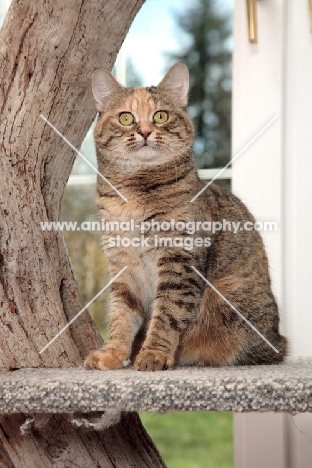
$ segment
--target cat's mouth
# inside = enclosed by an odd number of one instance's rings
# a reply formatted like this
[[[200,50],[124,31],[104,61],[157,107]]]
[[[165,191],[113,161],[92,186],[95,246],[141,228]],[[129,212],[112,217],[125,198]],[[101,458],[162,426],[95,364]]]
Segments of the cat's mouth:
[[[142,145],[138,150],[141,153],[148,154],[150,152],[155,152],[156,150],[156,148],[152,147],[154,146],[147,144]]]
[[[147,162],[152,160],[159,155],[159,150],[150,142],[145,141],[136,151],[136,154],[137,158],[143,162]]]
[[[139,150],[147,151],[148,150],[157,150],[153,144],[149,141],[145,140],[138,149]]]

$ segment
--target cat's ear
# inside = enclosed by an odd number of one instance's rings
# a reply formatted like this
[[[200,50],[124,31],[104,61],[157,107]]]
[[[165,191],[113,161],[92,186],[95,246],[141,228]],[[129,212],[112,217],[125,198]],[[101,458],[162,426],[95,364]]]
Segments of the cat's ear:
[[[172,66],[158,86],[165,91],[167,91],[174,95],[179,101],[184,108],[187,104],[187,96],[189,88],[189,74],[186,65],[180,62]]]
[[[122,92],[123,88],[115,79],[108,70],[102,68],[98,68],[93,71],[92,76],[92,89],[94,98],[96,102],[96,107],[99,112],[105,111],[105,107],[108,100],[111,94],[117,92]]]

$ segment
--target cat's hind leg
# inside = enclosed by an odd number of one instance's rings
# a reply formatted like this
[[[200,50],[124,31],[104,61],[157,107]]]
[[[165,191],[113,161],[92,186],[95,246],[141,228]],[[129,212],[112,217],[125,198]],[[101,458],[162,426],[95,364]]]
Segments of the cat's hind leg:
[[[239,322],[239,318],[236,314],[212,288],[207,286],[204,291],[197,315],[195,320],[182,336],[178,350],[177,357],[179,365],[191,365],[216,366],[229,365],[235,360],[235,356],[244,345],[244,332]],[[229,289],[235,288],[232,278],[227,285],[227,281],[219,282],[221,281],[214,282],[214,286],[219,290],[228,295]]]
[[[286,353],[286,339],[278,334],[278,313],[277,306],[272,293],[259,285],[253,288],[245,280],[229,275],[211,282],[220,295],[211,286],[206,287],[201,301],[197,318],[185,332],[181,338],[177,357],[180,365],[209,365],[214,366],[271,363],[282,361]],[[255,327],[259,334],[239,315],[237,311]],[[271,347],[262,337],[266,338],[272,345]],[[276,348],[278,354],[272,347]],[[228,299],[228,304],[224,299]]]

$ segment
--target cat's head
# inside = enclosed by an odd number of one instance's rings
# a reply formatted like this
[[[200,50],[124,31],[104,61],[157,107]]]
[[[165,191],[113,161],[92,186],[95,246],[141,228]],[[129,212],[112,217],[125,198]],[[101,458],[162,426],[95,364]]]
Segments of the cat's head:
[[[189,85],[189,77],[187,67],[182,63],[176,63],[167,73],[159,85],[146,88],[123,88],[115,79],[110,72],[104,69],[96,69],[92,76],[92,90],[100,116],[95,129],[95,139],[98,151],[98,157],[103,158],[109,163],[119,164],[121,170],[132,171],[144,167],[168,163],[174,161],[178,164],[182,159],[189,158],[194,136],[193,125],[185,110]]]

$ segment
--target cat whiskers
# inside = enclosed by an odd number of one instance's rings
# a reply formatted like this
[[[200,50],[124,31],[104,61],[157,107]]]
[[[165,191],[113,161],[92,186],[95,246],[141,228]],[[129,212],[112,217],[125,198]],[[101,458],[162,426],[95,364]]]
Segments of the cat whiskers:
[[[127,149],[126,152],[126,156],[127,156],[124,161],[126,168],[126,173],[129,174],[129,172],[132,172],[134,167],[135,166],[133,157],[132,156],[133,151],[130,150],[132,149]]]
[[[170,159],[167,154],[167,151],[168,147],[165,142],[161,139],[156,139],[158,140],[154,141],[153,142],[155,149],[159,150],[164,158],[165,158],[165,161],[158,163],[161,164],[166,164],[167,169],[167,173],[169,176],[169,167]]]
[[[118,157],[113,157],[109,163],[105,168],[105,172],[107,171],[113,162],[119,164],[124,158],[124,149],[117,145],[110,150],[110,151],[105,153],[105,157],[108,157],[113,154],[113,156],[117,156]]]
[[[178,144],[172,143],[171,142],[168,146],[169,151],[174,154],[174,158],[178,158],[180,163],[182,157],[183,159],[186,155],[191,161],[193,166],[197,169],[195,163],[194,159],[192,158],[192,154],[194,153],[189,152],[185,153],[185,151],[180,151],[183,150],[183,146]]]
[[[169,146],[167,146],[165,151],[163,153],[166,159],[167,168],[167,172],[169,176],[169,163],[172,161],[175,167],[176,177],[176,181],[177,183],[178,176],[178,172],[176,162],[177,157],[179,158],[178,152],[177,154],[176,151]],[[172,158],[169,157],[167,153],[168,153],[168,149],[172,154],[173,152],[174,157]]]
[[[177,170],[176,160],[174,157],[173,159],[174,165],[175,165],[176,179],[176,184],[177,182],[178,177]],[[173,150],[172,151],[173,153]]]
[[[129,171],[129,166],[131,162],[131,158],[129,158],[129,156],[130,152],[128,148],[124,147],[119,150],[120,154],[120,156],[117,161],[118,165],[119,172],[122,176],[126,175]]]
[[[179,141],[179,143],[170,143],[169,148],[169,149],[174,148],[177,150],[180,150],[180,152],[183,153],[179,156],[183,156],[185,155],[190,158],[193,164],[195,165],[195,163],[193,157],[192,157],[194,153],[192,152],[194,151],[190,150],[186,152],[185,151],[185,150],[183,146],[183,142],[181,145]],[[189,140],[184,140],[187,141]]]

